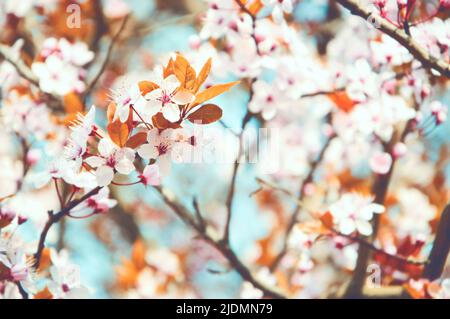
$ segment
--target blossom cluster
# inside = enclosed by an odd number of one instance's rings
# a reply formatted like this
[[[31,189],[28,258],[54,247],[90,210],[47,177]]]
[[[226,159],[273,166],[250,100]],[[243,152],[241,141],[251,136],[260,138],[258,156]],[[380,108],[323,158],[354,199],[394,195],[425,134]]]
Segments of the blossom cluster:
[[[347,285],[368,272],[360,266],[372,260],[382,270],[381,285],[398,286],[414,298],[450,298],[449,278],[426,278],[427,257],[445,216],[444,210],[450,198],[448,188],[448,76],[438,69],[450,64],[450,1],[442,0],[425,7],[422,2],[390,0],[354,1],[398,32],[393,33],[340,9],[339,1],[328,4],[325,17],[305,18],[305,6],[324,6],[321,0],[206,0],[184,48],[157,55],[140,37],[160,26],[147,27],[128,1],[70,1],[82,7],[87,18],[77,30],[65,26],[65,17],[57,13],[68,1],[5,1],[0,4],[0,24],[6,28],[0,39],[1,130],[0,171],[0,298],[86,298],[96,291],[80,278],[80,266],[72,263],[72,248],[66,236],[66,220],[79,220],[110,251],[114,276],[102,289],[111,296],[133,298],[181,298],[210,297],[196,278],[238,272],[243,281],[229,289],[236,296],[253,299],[280,295],[296,298],[336,297],[344,287],[362,287],[365,283]],[[209,126],[231,131],[237,151],[230,164],[231,171],[201,162],[200,169],[193,164],[194,153],[207,148],[209,141],[196,129]],[[271,148],[254,163],[242,163],[245,148],[259,148],[257,139],[244,140],[247,126],[277,131],[276,152]],[[192,230],[192,234],[173,220],[151,197],[149,189],[156,190],[166,204]],[[38,15],[45,23],[39,42],[26,29]],[[101,55],[101,37],[111,38],[105,53]],[[267,175],[266,163],[272,163],[278,170]],[[34,241],[29,241],[29,227],[38,231]],[[213,142],[227,148],[222,138]],[[77,233],[81,240],[92,240]]]

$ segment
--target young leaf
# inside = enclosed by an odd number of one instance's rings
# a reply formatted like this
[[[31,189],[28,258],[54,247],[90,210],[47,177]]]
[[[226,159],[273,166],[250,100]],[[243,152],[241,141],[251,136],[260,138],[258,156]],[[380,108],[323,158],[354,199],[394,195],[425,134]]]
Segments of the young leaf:
[[[78,94],[71,92],[73,93],[66,94],[63,99],[63,102],[65,110],[67,114],[76,114],[84,111],[84,105],[81,99]]]
[[[107,125],[107,130],[110,137],[113,142],[120,147],[124,147],[126,144],[128,140],[128,138],[132,129],[132,122],[133,114],[131,108],[130,110],[129,117],[125,123],[122,123],[119,119]]]
[[[239,83],[241,81],[237,81],[233,82],[228,83],[215,85],[208,88],[202,91],[196,95],[196,98],[194,102],[190,105],[190,109],[223,93],[230,89],[231,87]]]
[[[178,128],[180,127],[179,123],[173,123],[169,121],[166,119],[165,118],[161,112],[159,112],[152,117],[152,122],[155,127],[161,130],[169,128]]]
[[[193,89],[196,82],[196,73],[195,71],[189,63],[183,56],[178,54],[174,63],[174,73],[178,80],[179,80],[181,88],[185,88],[190,90]]]
[[[210,57],[205,64],[203,66],[196,80],[195,85],[193,89],[194,93],[198,92],[198,91],[207,78],[209,74],[211,69],[212,60]]]
[[[172,58],[170,58],[166,67],[164,67],[163,72],[163,77],[166,78],[170,75],[174,74],[174,62]]]
[[[333,93],[327,94],[328,98],[330,98],[335,104],[338,108],[347,113],[351,111],[357,103],[350,99],[349,95],[344,91],[338,91]]]
[[[129,138],[125,146],[134,149],[147,142],[147,132],[139,132]]]
[[[113,119],[116,108],[116,104],[114,102],[110,102],[108,106],[107,107],[107,117],[108,123],[111,123]]]
[[[201,106],[198,110],[190,114],[187,118],[190,122],[197,124],[209,124],[219,120],[222,116],[222,111],[217,105],[213,104],[208,104]]]
[[[252,2],[252,3],[249,7],[249,11],[254,15],[252,16],[256,16],[259,11],[264,7],[263,2],[262,4],[261,0],[256,0]]]
[[[330,212],[327,211],[326,213],[321,216],[320,215],[320,220],[325,227],[329,229],[332,229],[333,225],[333,217]]]
[[[156,83],[149,81],[140,81],[138,84],[140,91],[142,96],[144,96],[148,93],[158,88],[159,87]]]

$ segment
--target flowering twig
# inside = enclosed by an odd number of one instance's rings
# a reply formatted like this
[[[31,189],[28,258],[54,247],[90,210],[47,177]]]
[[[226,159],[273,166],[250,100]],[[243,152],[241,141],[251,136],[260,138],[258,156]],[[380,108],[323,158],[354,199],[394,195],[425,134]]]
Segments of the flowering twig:
[[[26,65],[20,57],[16,58],[14,53],[12,52],[11,48],[3,44],[0,44],[0,56],[3,56],[5,60],[12,64],[15,68],[21,77],[22,77],[37,87],[39,87],[39,83],[38,79],[28,66]]]
[[[415,260],[405,257],[398,255],[392,254],[382,249],[377,247],[372,243],[368,241],[361,237],[352,235],[346,235],[334,229],[331,229],[332,232],[339,236],[346,238],[363,246],[366,247],[374,252],[381,254],[389,258],[402,262],[407,263],[412,265],[421,266],[428,264],[428,261],[425,261]]]
[[[328,228],[331,232],[338,236],[344,237],[365,247],[377,253],[383,254],[389,258],[399,261],[411,264],[420,266],[428,264],[428,261],[420,261],[414,260],[401,256],[392,254],[382,249],[377,247],[372,243],[368,241],[361,237],[352,235],[346,235],[332,228]],[[297,206],[304,208],[308,210],[300,199],[298,199],[296,195],[284,188],[262,179],[258,178],[257,177],[257,181],[261,184],[284,193],[296,201]],[[310,215],[314,217],[313,211],[307,211]]]
[[[357,297],[361,296],[365,282],[367,265],[371,255],[371,250],[366,246],[360,246],[358,250],[358,256],[355,269],[353,273],[353,276],[347,289],[345,295],[347,297]],[[376,179],[372,187],[372,192],[375,196],[374,203],[384,205],[385,200],[391,179],[393,172],[394,166],[396,162],[395,156],[389,170],[386,174],[377,175]],[[400,136],[399,142],[404,142],[408,134],[413,130],[415,119],[410,119],[407,123]],[[372,221],[373,227],[373,232],[369,240],[372,241],[376,238],[378,232],[380,217],[379,213],[375,215]],[[391,154],[394,143],[395,135],[388,144],[384,145],[385,151]],[[419,109],[419,104],[415,102],[415,109]]]
[[[361,17],[366,20],[370,19],[377,28],[379,30],[394,39],[409,51],[416,59],[422,63],[424,67],[435,70],[450,79],[450,64],[442,60],[435,58],[402,30],[377,14],[363,7],[356,0],[335,0],[339,3],[353,14]]]
[[[88,84],[85,92],[85,96],[90,93],[106,69],[107,66],[111,57],[113,49],[120,35],[124,29],[128,20],[129,16],[128,15],[123,18],[120,26],[117,32],[114,34],[108,47],[106,55],[99,70],[94,77]]]
[[[200,223],[196,221],[192,214],[183,206],[179,202],[172,198],[171,198],[164,193],[161,187],[156,186],[154,188],[160,195],[163,200],[176,214],[184,223],[191,227],[209,244],[215,248],[227,259],[230,264],[241,276],[245,280],[251,283],[256,288],[262,291],[266,297],[275,298],[286,298],[282,294],[272,289],[267,287],[256,279],[252,273],[240,260],[229,246],[227,242],[223,240],[215,239],[213,235],[209,233],[206,227]]]
[[[96,187],[81,197],[70,202],[63,208],[59,212],[55,214],[51,211],[48,212],[49,217],[41,233],[36,253],[34,255],[35,260],[33,265],[35,269],[38,269],[40,264],[42,253],[45,246],[45,242],[48,232],[54,224],[59,222],[62,218],[69,214],[70,211],[78,205],[86,200],[92,196],[96,195],[100,191],[101,187]]]
[[[272,271],[276,269],[279,263],[287,252],[287,245],[289,237],[297,221],[300,212],[302,207],[300,204],[302,200],[305,195],[305,186],[312,182],[314,175],[326,152],[333,138],[332,136],[328,138],[317,157],[311,164],[309,172],[305,179],[304,178],[300,184],[298,195],[298,200],[290,219],[286,232],[284,240],[282,249],[276,257],[270,268]],[[327,123],[331,123],[331,112],[327,117]]]
[[[225,228],[224,235],[224,241],[228,243],[229,239],[230,228],[232,212],[232,204],[235,192],[237,174],[240,164],[240,159],[243,154],[244,149],[243,147],[242,136],[244,132],[245,128],[247,124],[251,119],[253,115],[249,112],[247,112],[242,122],[241,129],[242,129],[238,137],[239,141],[239,149],[238,154],[233,166],[232,176],[226,199],[226,205],[227,211]],[[253,95],[253,91],[251,91],[250,96],[250,101]]]

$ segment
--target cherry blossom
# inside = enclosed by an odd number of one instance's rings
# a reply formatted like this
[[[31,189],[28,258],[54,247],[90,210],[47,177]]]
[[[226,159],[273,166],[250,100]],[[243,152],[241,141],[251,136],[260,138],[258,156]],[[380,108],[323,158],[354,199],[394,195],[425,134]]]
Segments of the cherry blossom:
[[[98,148],[99,156],[91,156],[86,159],[86,163],[96,169],[95,172],[96,179],[99,186],[105,186],[110,184],[114,177],[115,172],[125,175],[130,174],[134,169],[133,161],[136,153],[130,148],[119,148],[108,138],[102,138],[98,144]]]
[[[339,200],[331,205],[330,205],[329,209],[340,232],[346,235],[351,234],[356,231],[361,234],[367,236],[372,235],[372,225],[369,223],[375,213],[379,214],[384,212],[385,208],[381,205],[372,202],[372,198],[353,193],[349,193],[341,196]]]
[[[193,102],[195,98],[193,94],[181,90],[175,91],[181,85],[175,75],[170,75],[165,78],[157,78],[153,80],[158,86],[158,88],[146,94],[145,98],[148,102],[147,106],[151,115],[161,112],[166,119],[171,122],[177,122],[180,118],[180,110],[178,105],[184,105]]]

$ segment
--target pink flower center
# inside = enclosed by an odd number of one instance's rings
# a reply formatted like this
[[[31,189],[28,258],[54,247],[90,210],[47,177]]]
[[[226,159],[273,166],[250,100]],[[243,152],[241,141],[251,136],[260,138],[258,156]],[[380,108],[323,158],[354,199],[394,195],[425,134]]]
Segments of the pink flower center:
[[[171,102],[172,101],[171,99],[171,95],[166,93],[164,90],[163,93],[161,97],[159,99],[162,103],[163,107],[166,104]]]
[[[106,160],[106,165],[111,167],[114,168],[116,163],[116,159],[115,159],[114,155],[109,156]]]
[[[164,144],[160,144],[157,146],[157,150],[160,156],[166,154],[168,150],[168,146]]]
[[[66,284],[62,284],[61,289],[62,287],[63,292],[66,293],[70,291],[70,289],[68,285]]]

